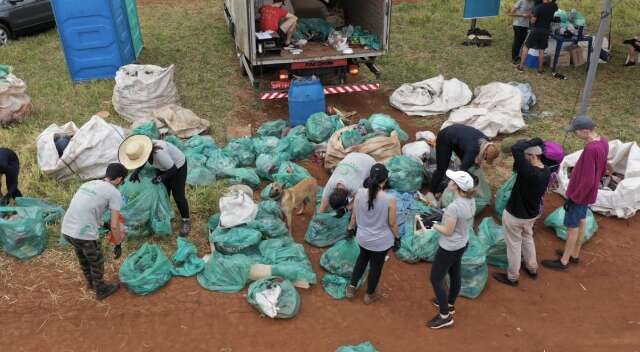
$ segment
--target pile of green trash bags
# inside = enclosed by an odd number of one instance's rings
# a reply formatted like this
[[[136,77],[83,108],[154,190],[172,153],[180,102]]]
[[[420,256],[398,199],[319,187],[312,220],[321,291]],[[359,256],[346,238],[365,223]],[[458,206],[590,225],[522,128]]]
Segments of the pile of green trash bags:
[[[173,263],[171,270],[172,275],[177,276],[190,277],[195,275],[204,269],[204,259],[197,257],[197,250],[195,246],[187,240],[181,237],[177,237],[177,247],[172,259]]]
[[[43,211],[44,219],[46,225],[52,225],[59,222],[63,217],[65,213],[64,209],[56,204],[42,199],[30,197],[19,197],[15,199],[15,203],[16,207],[34,207],[39,208]]]
[[[138,250],[126,258],[119,271],[120,281],[125,284],[130,291],[139,295],[147,295],[154,292],[169,282],[172,276],[173,266],[158,244],[154,244],[144,243]]]
[[[306,127],[306,136],[311,142],[318,143],[322,143],[327,141],[333,133],[339,129],[344,127],[344,124],[337,115],[330,116],[323,112],[320,112],[310,115],[305,125]]]
[[[504,234],[503,227],[495,223],[492,217],[485,217],[478,226],[478,236],[481,242],[483,243],[487,250],[487,264],[502,269],[507,269],[508,265],[507,250]]]
[[[415,192],[421,189],[423,181],[423,165],[415,159],[407,156],[400,155],[392,157],[388,162],[387,167],[389,171],[389,186],[394,189],[400,192]]]
[[[231,140],[224,148],[228,155],[229,155],[235,159],[239,167],[249,167],[255,164],[256,154],[254,147],[254,143],[252,139],[248,137],[244,137]]]
[[[315,247],[327,247],[346,237],[348,224],[349,224],[351,214],[348,212],[339,217],[338,217],[336,212],[333,211],[322,213],[317,210],[313,217],[310,221],[305,236],[305,241]]]
[[[379,51],[381,48],[380,42],[378,36],[367,31],[360,26],[354,26],[353,33],[348,41],[352,44],[358,44],[367,47],[376,51]]]
[[[281,163],[278,167],[277,172],[272,175],[273,180],[281,184],[286,188],[292,187],[296,185],[301,181],[305,179],[310,178],[311,176],[307,169],[295,163],[289,161]]]
[[[294,33],[292,38],[296,41],[303,39],[310,41],[315,41],[326,42],[330,34],[334,31],[334,27],[330,23],[323,19],[319,18],[299,18],[297,23],[296,30]]]
[[[514,172],[511,176],[496,192],[494,209],[497,216],[501,219],[503,212],[506,208],[510,197],[511,196],[511,192],[515,184],[517,176],[517,173]]]
[[[431,262],[435,259],[435,255],[439,247],[438,238],[439,238],[439,234],[436,230],[430,229],[415,231],[415,217],[407,222],[412,225],[411,231],[402,236],[400,248],[396,252],[396,257],[403,262],[412,263],[416,263],[420,261],[424,261]]]
[[[324,290],[334,299],[344,299],[346,290],[350,280],[355,263],[360,253],[360,249],[357,241],[353,238],[347,238],[336,243],[321,256],[320,264],[327,272],[322,279],[322,285]],[[364,280],[364,275],[359,283],[359,287]]]
[[[260,312],[272,318],[285,319],[289,319],[295,317],[299,312],[301,300],[299,295],[292,283],[288,280],[274,276],[270,276],[256,281],[250,285],[248,290],[247,299],[250,305]],[[274,306],[271,306],[269,301],[265,298],[260,299],[260,296],[264,291],[279,290],[277,301]],[[269,305],[269,308],[264,307],[263,305]]]
[[[284,134],[284,132],[288,126],[287,121],[280,119],[266,122],[261,125],[256,132],[257,136],[264,137],[272,137],[281,138]]]
[[[401,129],[397,121],[388,115],[377,113],[372,115],[367,119],[362,119],[358,122],[357,127],[341,133],[340,137],[342,144],[345,149],[363,143],[369,139],[378,136],[390,136],[391,132],[395,131],[401,141],[407,141],[409,136],[405,131]]]
[[[478,167],[474,167],[468,170],[469,173],[476,176],[478,179],[478,185],[476,185],[474,198],[476,210],[475,215],[479,214],[484,208],[490,204],[492,195],[491,188],[486,179],[486,175],[482,169]],[[445,207],[452,203],[455,198],[455,193],[451,189],[447,187],[443,192],[441,198],[441,202],[442,208],[447,208]]]
[[[210,136],[205,136],[197,135],[190,138],[184,143],[175,136],[166,136],[164,140],[176,146],[184,152],[188,164],[187,184],[194,186],[206,186],[212,184],[218,178],[224,177],[225,171],[236,168],[238,164],[237,160],[224,150],[218,147]]]
[[[288,160],[296,161],[309,158],[315,152],[315,146],[307,138],[304,131],[306,127],[302,126],[298,126],[291,130],[284,138],[280,139],[275,151],[276,154],[284,156]]]
[[[255,219],[245,225],[248,227],[258,231],[262,234],[262,238],[274,238],[289,237],[291,236],[286,224],[283,219],[283,215],[277,202],[272,200],[263,200],[258,205],[258,211]]]
[[[409,138],[408,134],[403,130],[400,127],[397,121],[387,114],[376,113],[371,115],[368,119],[369,122],[373,131],[376,132],[382,133],[388,136],[394,131],[397,132],[398,136],[401,141],[407,141]]]
[[[46,212],[40,207],[35,206],[29,207],[0,207],[0,246],[7,254],[24,261],[34,257],[42,253],[46,248],[48,241],[48,234],[46,226]]]
[[[567,229],[564,225],[565,209],[561,206],[548,215],[544,222],[545,226],[553,228],[554,231],[557,237],[561,239],[566,241],[567,237]],[[585,234],[582,240],[582,244],[588,242],[594,235],[597,232],[598,228],[597,222],[591,209],[587,209],[586,224]]]
[[[152,139],[152,140],[156,140],[160,139],[161,134],[156,125],[153,121],[149,121],[142,124],[135,128],[131,131],[131,135],[144,135]]]
[[[368,341],[367,341],[357,345],[354,345],[342,346],[337,349],[336,352],[378,352],[378,350]]]
[[[261,242],[259,246],[260,256],[261,254],[260,264],[272,265],[271,272],[272,275],[284,278],[294,283],[301,282],[312,284],[317,284],[317,277],[312,267],[311,263],[304,250],[304,246],[294,241],[289,237],[268,239]]]
[[[253,189],[257,189],[260,184],[260,179],[256,172],[256,169],[250,168],[232,168],[234,169],[225,170],[224,173],[225,181],[225,185],[229,186],[230,185],[242,184],[250,186]]]

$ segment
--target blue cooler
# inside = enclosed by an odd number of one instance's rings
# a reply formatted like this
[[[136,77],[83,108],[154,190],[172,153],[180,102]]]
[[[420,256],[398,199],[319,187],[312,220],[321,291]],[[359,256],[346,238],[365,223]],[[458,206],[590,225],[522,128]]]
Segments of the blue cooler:
[[[325,97],[323,87],[319,79],[308,78],[310,79],[296,80],[292,81],[288,94],[289,119],[291,127],[305,124],[310,115],[319,112],[325,112]]]
[[[537,69],[539,66],[539,50],[535,49],[529,49],[528,54],[525,60],[525,65],[528,67]]]

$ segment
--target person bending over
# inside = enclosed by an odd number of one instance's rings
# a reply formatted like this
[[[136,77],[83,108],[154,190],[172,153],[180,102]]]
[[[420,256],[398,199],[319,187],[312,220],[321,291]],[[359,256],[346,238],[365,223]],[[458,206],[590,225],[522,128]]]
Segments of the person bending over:
[[[0,191],[0,206],[8,205],[10,200],[23,196],[22,195],[18,187],[18,179],[20,168],[19,160],[17,154],[12,150],[8,148],[0,148],[0,177],[4,174],[7,192],[3,197]]]
[[[376,163],[375,159],[367,154],[361,153],[349,153],[343,160],[339,162],[326,184],[323,191],[319,212],[328,212],[330,207],[334,210],[338,210],[347,207],[350,203],[349,198],[352,198],[361,187],[369,175],[372,166]]]

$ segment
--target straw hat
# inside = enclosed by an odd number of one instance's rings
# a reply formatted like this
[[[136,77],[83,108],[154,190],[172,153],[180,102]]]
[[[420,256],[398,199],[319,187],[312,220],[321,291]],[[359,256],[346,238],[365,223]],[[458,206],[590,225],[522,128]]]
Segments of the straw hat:
[[[134,170],[144,165],[148,160],[153,148],[153,142],[149,137],[142,135],[132,135],[123,141],[119,147],[118,155],[119,161],[122,164],[129,170]]]

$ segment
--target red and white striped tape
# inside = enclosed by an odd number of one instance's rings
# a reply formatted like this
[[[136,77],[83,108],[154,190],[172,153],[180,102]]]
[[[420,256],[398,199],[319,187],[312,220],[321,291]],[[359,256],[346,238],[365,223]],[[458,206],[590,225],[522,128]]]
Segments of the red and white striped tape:
[[[380,88],[380,83],[367,83],[365,84],[356,84],[337,86],[328,87],[324,88],[324,95],[349,93],[358,92],[371,91],[376,90]],[[271,100],[287,98],[289,93],[285,92],[268,92],[262,94],[260,98],[262,100]]]

